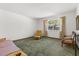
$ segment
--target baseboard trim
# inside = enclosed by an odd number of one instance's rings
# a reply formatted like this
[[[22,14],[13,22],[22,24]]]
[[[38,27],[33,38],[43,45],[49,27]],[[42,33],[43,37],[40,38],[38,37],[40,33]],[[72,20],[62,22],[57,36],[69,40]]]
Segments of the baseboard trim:
[[[18,39],[12,41],[22,40],[20,39],[26,39],[33,38],[33,36],[29,37]]]
[[[20,39],[25,39],[34,38],[34,36],[30,36],[32,37],[29,37],[18,39],[12,41],[22,40]],[[59,38],[51,37],[45,36],[41,36],[41,38],[46,37],[46,38],[57,39],[61,39]]]
[[[29,37],[23,38],[20,39],[26,39],[33,38],[33,36]]]
[[[57,39],[61,39],[60,38],[50,37],[47,38]]]

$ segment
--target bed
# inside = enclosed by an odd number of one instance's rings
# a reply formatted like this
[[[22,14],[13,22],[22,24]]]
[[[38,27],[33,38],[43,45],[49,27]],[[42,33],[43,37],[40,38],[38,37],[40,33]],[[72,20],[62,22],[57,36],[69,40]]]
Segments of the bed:
[[[28,54],[26,54],[16,46],[13,42],[14,41],[8,40],[5,39],[7,38],[1,38],[0,41],[0,56],[26,56]]]
[[[77,31],[73,31],[76,35],[76,43],[79,49],[79,30],[75,30]]]

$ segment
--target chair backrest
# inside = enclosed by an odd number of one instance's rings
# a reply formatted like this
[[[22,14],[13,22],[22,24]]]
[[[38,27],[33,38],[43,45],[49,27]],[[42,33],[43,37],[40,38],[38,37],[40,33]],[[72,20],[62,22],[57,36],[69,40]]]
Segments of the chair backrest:
[[[41,30],[37,30],[35,34],[35,36],[41,36],[42,35],[42,31]]]
[[[72,38],[75,40],[76,33],[73,31],[72,32]]]

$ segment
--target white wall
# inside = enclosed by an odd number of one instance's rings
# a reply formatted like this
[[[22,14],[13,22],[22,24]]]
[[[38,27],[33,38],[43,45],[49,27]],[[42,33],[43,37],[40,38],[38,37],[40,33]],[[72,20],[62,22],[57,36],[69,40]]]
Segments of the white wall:
[[[75,18],[76,13],[75,12],[71,12],[67,14],[66,15],[66,35],[71,35],[72,33],[72,31],[76,30],[76,16]]]
[[[36,20],[34,20],[25,16],[18,14],[17,14],[10,12],[2,10],[0,10],[0,36],[4,36],[12,40],[21,39],[21,38],[25,38],[33,36],[36,29]]]
[[[79,15],[79,5],[78,3],[76,11],[76,15]]]
[[[66,35],[71,35],[72,33],[72,31],[76,30],[76,23],[75,19],[76,11],[75,10],[73,11],[66,12],[58,15],[52,16],[54,17],[45,18],[40,20],[41,22],[38,22],[42,25],[39,27],[42,28],[43,28],[43,25],[41,24],[42,21],[42,20],[46,19],[50,20],[48,19],[55,19],[59,18],[63,16],[66,16]],[[48,30],[48,36],[50,37],[59,38],[60,30]]]

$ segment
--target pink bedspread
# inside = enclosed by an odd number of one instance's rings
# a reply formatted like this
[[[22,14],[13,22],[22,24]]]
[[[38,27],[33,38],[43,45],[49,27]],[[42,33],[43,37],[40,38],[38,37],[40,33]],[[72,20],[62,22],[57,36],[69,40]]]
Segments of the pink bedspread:
[[[11,40],[5,40],[4,42],[0,42],[0,56],[5,56],[12,52],[19,50],[21,50],[17,47],[16,46]]]

